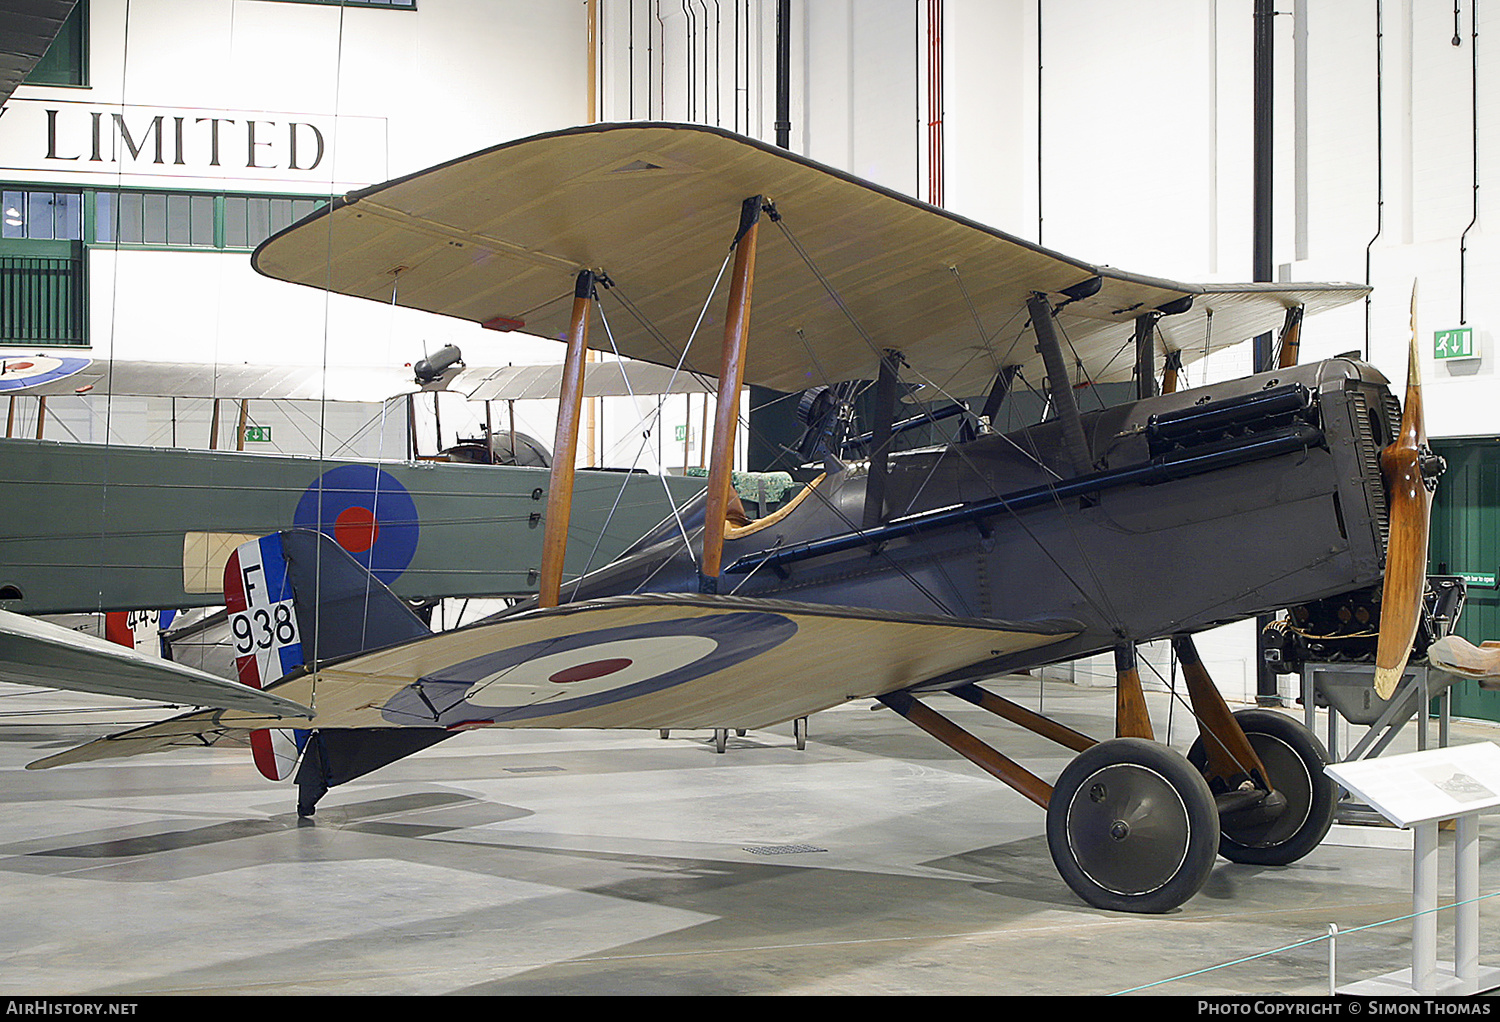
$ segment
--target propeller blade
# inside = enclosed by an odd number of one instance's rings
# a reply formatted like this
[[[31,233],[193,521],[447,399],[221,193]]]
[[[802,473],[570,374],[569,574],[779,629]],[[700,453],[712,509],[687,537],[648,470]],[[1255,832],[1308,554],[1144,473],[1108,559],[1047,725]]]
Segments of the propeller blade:
[[[1386,699],[1393,693],[1405,669],[1416,634],[1425,590],[1430,514],[1432,497],[1422,470],[1424,457],[1429,458],[1423,413],[1416,330],[1416,289],[1414,284],[1411,311],[1412,334],[1409,345],[1408,379],[1399,436],[1381,452],[1381,465],[1389,496],[1390,523],[1376,659],[1375,686],[1378,695]]]

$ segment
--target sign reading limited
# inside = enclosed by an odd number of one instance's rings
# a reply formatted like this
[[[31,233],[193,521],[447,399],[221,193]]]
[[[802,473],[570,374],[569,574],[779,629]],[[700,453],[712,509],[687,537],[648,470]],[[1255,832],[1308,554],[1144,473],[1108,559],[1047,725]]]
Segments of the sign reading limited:
[[[298,181],[326,181],[330,175],[335,137],[339,143],[339,176],[357,181],[377,180],[385,176],[384,119],[254,111],[227,111],[127,105],[97,105],[50,100],[10,101],[0,113],[0,151],[8,154],[8,169],[34,171],[52,175],[76,173]]]

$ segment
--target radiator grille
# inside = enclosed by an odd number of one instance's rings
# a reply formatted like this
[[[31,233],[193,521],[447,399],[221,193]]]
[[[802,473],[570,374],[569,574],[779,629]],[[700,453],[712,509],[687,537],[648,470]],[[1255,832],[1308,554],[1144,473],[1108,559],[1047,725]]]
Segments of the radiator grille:
[[[1364,392],[1356,390],[1351,393],[1353,410],[1357,427],[1357,445],[1361,478],[1365,489],[1369,507],[1376,521],[1380,562],[1383,568],[1389,536],[1389,516],[1385,489],[1380,466],[1380,453],[1388,438],[1394,435],[1390,418],[1395,399],[1387,393],[1383,409],[1384,422],[1378,422]],[[1395,412],[1399,422],[1399,405]]]

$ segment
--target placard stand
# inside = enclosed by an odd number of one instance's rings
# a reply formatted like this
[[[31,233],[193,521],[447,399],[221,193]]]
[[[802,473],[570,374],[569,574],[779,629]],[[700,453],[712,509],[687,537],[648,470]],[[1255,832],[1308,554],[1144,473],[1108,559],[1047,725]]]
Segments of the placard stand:
[[[1401,995],[1471,995],[1500,987],[1500,969],[1479,966],[1479,873],[1478,816],[1500,805],[1500,747],[1486,743],[1331,765],[1326,771],[1343,786],[1363,798],[1395,826],[1413,830],[1413,872],[1412,967],[1338,988],[1337,993]],[[1453,963],[1437,961],[1439,821],[1455,819],[1455,930]]]

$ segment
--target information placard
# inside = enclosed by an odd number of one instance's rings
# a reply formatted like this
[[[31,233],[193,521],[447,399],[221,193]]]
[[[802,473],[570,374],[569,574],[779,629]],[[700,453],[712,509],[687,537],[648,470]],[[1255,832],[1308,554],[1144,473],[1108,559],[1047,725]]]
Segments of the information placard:
[[[1404,828],[1423,822],[1447,819],[1500,807],[1500,747],[1488,742],[1335,764],[1326,767],[1327,773],[1397,826]]]

